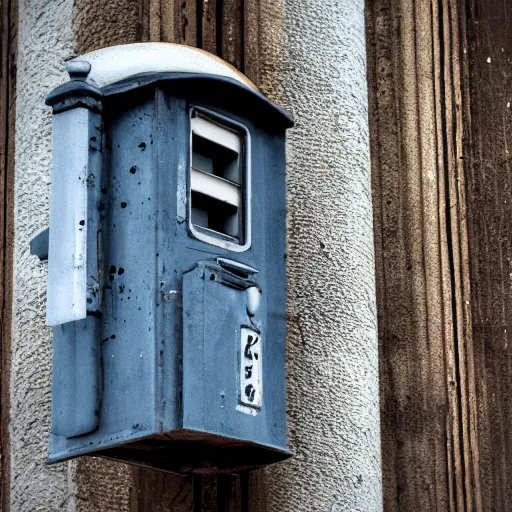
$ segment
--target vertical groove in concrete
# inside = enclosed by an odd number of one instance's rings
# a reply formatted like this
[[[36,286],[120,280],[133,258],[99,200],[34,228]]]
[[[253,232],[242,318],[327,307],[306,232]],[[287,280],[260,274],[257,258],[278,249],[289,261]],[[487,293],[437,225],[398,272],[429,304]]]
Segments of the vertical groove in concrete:
[[[0,0],[0,233],[0,349],[0,511],[9,511],[10,497],[10,442],[9,438],[10,400],[11,333],[12,323],[12,289],[13,277],[12,272],[14,228],[13,212],[14,208],[14,138],[16,85],[17,45],[18,7],[17,0]]]
[[[312,2],[301,0],[288,0],[284,5],[283,67],[279,71],[283,78],[281,103],[294,115],[297,125],[289,134],[287,175],[288,241],[287,255],[288,303],[287,371],[289,439],[296,458],[268,470],[267,495],[269,510],[282,512],[319,510],[371,512],[381,510],[380,439],[378,383],[378,356],[374,278],[374,258],[369,154],[364,16],[364,1],[358,0]],[[276,71],[267,65],[271,79]]]

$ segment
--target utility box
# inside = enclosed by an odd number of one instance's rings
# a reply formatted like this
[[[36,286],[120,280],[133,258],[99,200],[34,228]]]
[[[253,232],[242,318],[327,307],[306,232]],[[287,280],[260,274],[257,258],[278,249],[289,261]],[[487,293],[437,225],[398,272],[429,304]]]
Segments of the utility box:
[[[243,75],[222,61],[197,49],[162,43],[147,43],[104,48],[68,62],[70,81],[53,91],[46,100],[53,109],[53,160],[48,251],[47,324],[54,328],[54,357],[52,399],[52,427],[49,462],[57,462],[87,453],[181,473],[231,471],[266,465],[288,458],[285,418],[285,132],[293,123],[285,112],[267,100]]]

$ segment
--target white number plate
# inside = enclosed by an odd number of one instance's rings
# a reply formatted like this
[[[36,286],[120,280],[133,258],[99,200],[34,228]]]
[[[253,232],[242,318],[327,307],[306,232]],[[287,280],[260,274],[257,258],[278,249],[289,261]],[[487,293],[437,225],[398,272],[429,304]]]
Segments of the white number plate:
[[[262,404],[262,342],[261,335],[254,331],[248,328],[242,327],[241,332],[240,357],[240,403],[246,406],[257,408],[261,408]]]

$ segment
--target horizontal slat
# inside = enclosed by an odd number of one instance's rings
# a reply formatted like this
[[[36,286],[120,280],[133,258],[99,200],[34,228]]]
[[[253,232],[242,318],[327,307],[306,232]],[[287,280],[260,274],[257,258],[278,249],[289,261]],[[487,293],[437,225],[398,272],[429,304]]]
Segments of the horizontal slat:
[[[238,243],[239,241],[238,237],[236,237],[208,228],[205,227],[200,225],[194,225],[195,229],[205,234],[218,239],[219,238],[235,243]]]
[[[240,189],[237,185],[218,177],[193,168],[191,170],[191,190],[211,197],[239,208],[240,204]]]
[[[235,133],[216,124],[200,116],[195,116],[191,121],[192,129],[193,133],[240,154],[241,149],[240,136]]]

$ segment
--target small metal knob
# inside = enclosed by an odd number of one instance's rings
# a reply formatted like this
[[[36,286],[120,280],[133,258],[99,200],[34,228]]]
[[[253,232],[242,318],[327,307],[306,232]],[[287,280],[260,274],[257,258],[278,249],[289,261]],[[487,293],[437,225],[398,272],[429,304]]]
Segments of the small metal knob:
[[[86,81],[86,80],[91,68],[91,63],[84,61],[71,61],[66,64],[66,68],[71,80],[76,81]]]
[[[246,289],[247,294],[247,311],[250,317],[254,316],[259,308],[261,299],[261,290],[258,288],[253,286]]]

